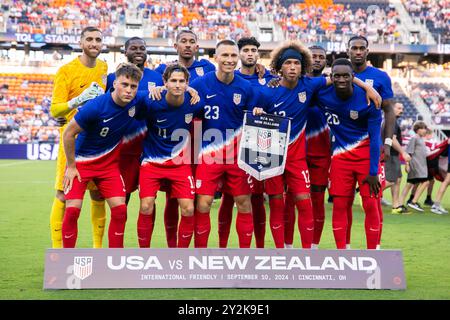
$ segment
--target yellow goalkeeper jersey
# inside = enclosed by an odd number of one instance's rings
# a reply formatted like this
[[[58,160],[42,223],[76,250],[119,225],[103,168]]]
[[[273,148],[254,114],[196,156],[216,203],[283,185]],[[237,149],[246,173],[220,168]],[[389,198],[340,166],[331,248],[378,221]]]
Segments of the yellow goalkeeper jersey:
[[[96,60],[96,66],[92,68],[87,67],[81,63],[79,56],[70,62],[64,65],[57,71],[54,82],[53,92],[51,106],[50,110],[53,117],[66,117],[67,123],[72,119],[76,112],[76,108],[71,110],[68,106],[68,101],[79,95],[90,86],[92,82],[97,82],[104,90],[106,89],[107,75],[107,64],[103,61],[99,59]]]

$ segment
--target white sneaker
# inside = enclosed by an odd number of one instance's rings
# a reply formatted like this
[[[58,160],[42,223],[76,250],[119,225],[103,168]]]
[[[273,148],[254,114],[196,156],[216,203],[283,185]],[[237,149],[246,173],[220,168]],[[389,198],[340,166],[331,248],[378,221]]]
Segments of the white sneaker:
[[[384,206],[391,206],[392,204],[388,201],[383,198],[381,200],[381,204]]]
[[[433,212],[433,213],[441,215],[442,214],[448,214],[448,211],[440,205],[438,205],[434,204],[431,208],[431,212]]]
[[[408,204],[409,207],[414,209],[415,210],[420,212],[424,212],[424,209],[419,205],[421,204],[411,202],[409,203]]]

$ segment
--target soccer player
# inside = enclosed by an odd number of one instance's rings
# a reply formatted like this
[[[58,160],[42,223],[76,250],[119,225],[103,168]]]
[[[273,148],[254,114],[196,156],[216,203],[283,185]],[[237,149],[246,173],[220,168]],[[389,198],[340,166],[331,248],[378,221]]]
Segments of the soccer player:
[[[135,191],[138,187],[139,181],[140,158],[143,150],[143,141],[147,131],[147,126],[145,122],[136,120],[128,133],[125,135],[122,147],[119,166],[126,190],[126,204],[129,201],[131,193]],[[125,42],[125,55],[129,63],[135,64],[144,73],[139,83],[138,91],[144,91],[148,92],[152,87],[163,85],[162,75],[144,66],[147,60],[147,54],[146,43],[142,38],[136,37],[132,37]],[[112,88],[115,77],[115,73],[109,73],[107,80],[107,91]]]
[[[239,50],[236,44],[230,40],[222,40],[216,46],[215,59],[218,65],[217,71],[209,73],[191,83],[192,87],[198,91],[205,104],[202,125],[203,133],[202,146],[196,171],[196,190],[197,196],[195,214],[195,248],[207,247],[210,230],[210,210],[219,181],[223,181],[230,191],[236,203],[238,212],[236,223],[236,227],[239,239],[239,247],[244,248],[250,247],[253,233],[253,223],[250,198],[251,192],[246,173],[237,166],[237,149],[243,124],[244,110],[248,109],[252,110],[254,98],[253,90],[250,82],[234,75],[234,71],[239,59]]]
[[[352,63],[346,59],[341,58],[334,61],[332,68],[332,74],[333,86],[319,92],[317,96],[318,104],[325,116],[328,124],[335,138],[332,147],[332,157],[330,171],[330,192],[333,197],[333,212],[332,225],[337,248],[346,249],[346,242],[348,223],[347,215],[348,209],[352,205],[357,181],[359,185],[364,209],[366,215],[365,222],[365,229],[368,249],[376,249],[379,240],[380,222],[376,198],[379,194],[380,184],[378,176],[380,151],[381,111],[372,105],[368,106],[364,97],[364,91],[352,84],[353,76]]]
[[[53,91],[52,101],[50,110],[53,117],[58,118],[64,117],[67,123],[72,119],[77,112],[77,108],[81,106],[87,101],[94,98],[103,93],[106,86],[107,67],[106,63],[98,58],[102,48],[102,32],[98,29],[94,27],[87,27],[81,32],[80,45],[82,51],[81,55],[60,68],[56,74]],[[50,221],[52,248],[61,248],[63,244],[61,231],[66,202],[63,190],[63,179],[66,166],[66,157],[64,152],[63,133],[67,125],[60,127],[60,141],[57,160],[56,171],[56,180],[55,184],[56,194],[51,210]],[[101,248],[106,216],[104,201],[93,183],[88,186],[90,191],[91,199],[91,216],[93,235],[93,248]]]
[[[325,214],[325,191],[328,184],[328,175],[331,158],[331,142],[328,124],[323,114],[316,105],[309,109],[306,127],[306,157],[311,183],[311,198],[313,210],[314,222],[314,230],[312,248],[318,248],[321,237],[324,224]],[[309,76],[314,77],[323,77],[322,73],[326,65],[326,53],[325,49],[319,46],[313,46],[309,48],[311,52],[313,64],[312,65],[312,70]]]
[[[264,74],[261,78],[257,70],[257,62],[259,58],[258,50],[261,44],[253,37],[242,37],[237,43],[239,50],[239,57],[241,64],[240,70],[235,70],[235,75],[239,76],[250,82],[256,88],[266,85],[274,76],[268,70],[264,70]],[[252,189],[252,195],[251,199],[256,248],[264,248],[264,243],[266,224],[266,213],[264,203],[264,185],[262,181],[258,181],[249,177]],[[225,188],[218,214],[219,224],[219,247],[223,248],[227,247],[227,244],[231,225],[234,200]]]
[[[393,92],[390,77],[383,71],[368,65],[367,58],[369,51],[368,47],[369,45],[368,40],[363,36],[355,36],[349,39],[347,53],[351,61],[355,77],[360,79],[375,88],[382,98],[382,106],[384,113],[384,131],[382,135],[385,139],[383,147],[383,153],[384,155],[381,160],[380,172],[383,179],[382,183],[384,183],[384,161],[389,159],[395,124],[395,115],[393,107]],[[382,192],[378,198],[378,209],[382,228],[383,217],[382,204],[381,206]],[[348,247],[350,247],[350,234],[347,234]],[[350,224],[352,215],[348,215]],[[380,232],[380,242],[381,240],[381,230]],[[348,229],[350,232],[351,228]]]
[[[204,76],[207,73],[216,70],[215,66],[206,59],[196,60],[195,56],[198,52],[199,48],[197,35],[192,30],[181,30],[176,37],[174,45],[178,55],[178,61],[175,61],[188,69],[190,76],[190,82],[194,81],[196,78]],[[177,247],[177,235],[178,219],[179,215],[178,210],[178,202],[176,198],[170,198],[170,187],[165,185],[162,189],[166,190],[166,202],[164,216],[166,236],[168,247]],[[167,66],[166,64],[161,64],[154,70],[161,74],[163,74]],[[198,126],[198,120],[194,120],[194,124],[191,132],[194,136],[194,131]],[[194,159],[195,150],[192,150],[193,154],[192,159]]]
[[[124,136],[133,124],[136,110],[136,106],[139,102],[136,96],[138,86],[142,76],[142,71],[132,63],[120,64],[116,71],[116,79],[113,85],[115,90],[90,101],[84,105],[69,123],[64,133],[64,146],[67,159],[67,166],[63,185],[67,204],[62,227],[64,248],[75,248],[78,232],[77,222],[80,214],[84,194],[89,181],[94,181],[111,209],[111,220],[109,225],[108,236],[110,248],[123,248],[125,223],[127,218],[127,208],[125,202],[126,190],[120,174],[119,163],[120,148]]]
[[[190,97],[186,90],[188,86],[189,76],[188,70],[180,64],[171,64],[165,70],[163,76],[164,84],[167,89],[161,100],[151,100],[144,109],[138,108],[136,118],[145,120],[149,131],[144,143],[144,150],[139,180],[141,201],[138,225],[138,236],[140,248],[150,247],[153,225],[154,202],[162,180],[169,180],[171,188],[170,196],[178,200],[181,210],[181,219],[178,232],[178,247],[189,247],[194,229],[194,205],[195,189],[194,180],[191,168],[189,129],[195,116],[203,109],[200,103],[190,105]]]

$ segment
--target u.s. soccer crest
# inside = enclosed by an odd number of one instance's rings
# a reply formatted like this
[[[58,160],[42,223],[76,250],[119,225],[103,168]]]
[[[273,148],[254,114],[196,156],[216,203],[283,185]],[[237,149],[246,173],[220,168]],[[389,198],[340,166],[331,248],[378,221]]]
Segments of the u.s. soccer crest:
[[[367,79],[366,78],[365,83],[371,86],[372,87],[373,87],[374,81],[373,79]]]
[[[290,132],[290,118],[266,114],[257,116],[253,115],[251,111],[247,111],[244,115],[242,134],[239,145],[238,166],[247,173],[259,181],[283,174],[285,166]]]
[[[204,75],[204,71],[203,67],[196,67],[195,70],[198,76],[202,76]]]
[[[266,79],[265,78],[262,78],[258,79],[259,84],[261,85],[265,85],[266,83]]]
[[[80,279],[80,280],[84,280],[85,279],[91,275],[93,270],[93,257],[85,256],[83,257],[74,257],[74,266],[73,271],[74,275]]]
[[[191,123],[193,117],[193,113],[188,113],[190,114],[185,114],[185,123],[187,124]]]
[[[156,87],[156,83],[154,82],[148,82],[148,90],[149,92],[152,88]]]
[[[298,93],[298,97],[300,102],[303,103],[306,101],[306,93],[305,91],[303,92]]]
[[[233,97],[233,101],[237,106],[241,101],[241,94],[235,93],[234,93]]]
[[[357,120],[358,118],[358,111],[350,110],[350,118],[354,120]]]
[[[132,106],[128,111],[128,113],[130,117],[134,117],[136,110],[135,106]]]
[[[258,130],[257,139],[257,143],[258,147],[262,150],[266,150],[266,149],[270,148],[272,140],[272,135],[271,130],[261,129]]]

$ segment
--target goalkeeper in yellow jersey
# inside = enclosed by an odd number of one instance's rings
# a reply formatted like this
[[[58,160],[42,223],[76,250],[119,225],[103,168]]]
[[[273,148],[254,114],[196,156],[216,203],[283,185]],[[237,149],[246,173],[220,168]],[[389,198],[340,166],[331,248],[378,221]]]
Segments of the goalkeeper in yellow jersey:
[[[107,71],[107,65],[104,61],[97,59],[102,50],[102,33],[98,28],[92,27],[87,27],[81,32],[80,45],[83,54],[61,67],[56,74],[54,84],[52,101],[50,110],[53,117],[58,118],[65,118],[66,124],[72,119],[77,111],[77,108],[81,106],[87,101],[103,94],[106,87]],[[62,248],[62,224],[65,208],[65,198],[63,190],[63,179],[66,167],[66,156],[65,156],[62,136],[66,125],[64,125],[60,129],[60,141],[57,160],[56,171],[56,180],[55,184],[56,194],[53,202],[50,219],[51,236],[53,248]],[[93,230],[93,248],[102,248],[102,241],[105,223],[105,204],[103,199],[94,184],[88,186],[90,191],[91,201],[91,218]]]

